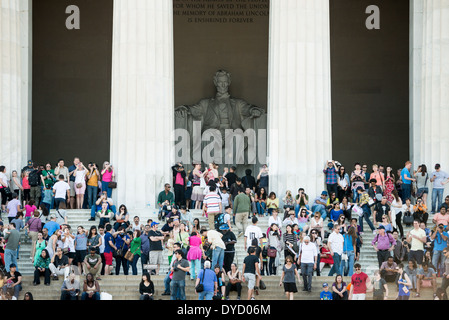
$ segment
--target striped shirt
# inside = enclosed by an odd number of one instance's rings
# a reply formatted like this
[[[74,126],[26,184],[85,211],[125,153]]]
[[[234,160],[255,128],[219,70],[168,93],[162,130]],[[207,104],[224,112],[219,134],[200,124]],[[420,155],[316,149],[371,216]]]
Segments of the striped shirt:
[[[210,192],[204,197],[203,204],[207,205],[206,206],[206,211],[208,214],[211,213],[217,213],[221,212],[220,209],[221,199],[219,195],[217,193],[213,192]]]

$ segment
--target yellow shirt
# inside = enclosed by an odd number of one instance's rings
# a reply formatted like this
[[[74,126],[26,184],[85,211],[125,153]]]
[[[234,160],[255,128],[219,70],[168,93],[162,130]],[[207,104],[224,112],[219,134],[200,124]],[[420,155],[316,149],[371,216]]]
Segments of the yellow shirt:
[[[91,179],[90,177],[88,180],[87,185],[91,186],[98,187],[98,176],[96,171],[94,170],[92,173]]]

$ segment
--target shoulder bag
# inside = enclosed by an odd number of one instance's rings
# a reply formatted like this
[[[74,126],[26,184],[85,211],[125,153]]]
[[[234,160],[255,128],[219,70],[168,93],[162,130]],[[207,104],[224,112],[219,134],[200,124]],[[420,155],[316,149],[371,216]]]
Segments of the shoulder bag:
[[[203,269],[203,273],[202,278],[201,280],[195,288],[196,292],[199,293],[204,291],[204,286],[202,282],[203,282],[205,274],[207,269],[205,269],[207,268]]]

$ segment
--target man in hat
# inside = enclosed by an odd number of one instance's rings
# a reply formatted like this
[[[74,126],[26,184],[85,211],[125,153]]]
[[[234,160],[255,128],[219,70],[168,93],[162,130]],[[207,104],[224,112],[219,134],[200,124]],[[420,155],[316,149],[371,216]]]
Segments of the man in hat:
[[[328,283],[323,283],[322,288],[323,286],[323,290],[320,294],[320,300],[333,300],[333,296],[329,289]]]
[[[33,161],[31,159],[27,161],[27,165],[22,168],[21,173],[23,174],[28,171],[29,172],[33,171],[34,169],[33,165]]]
[[[163,250],[163,241],[165,237],[162,233],[158,228],[159,223],[153,221],[150,226],[151,229],[148,234],[150,241],[150,245],[149,264],[157,265],[156,274],[157,276],[159,273],[160,266],[163,262],[162,254]]]
[[[50,217],[50,221],[46,223],[43,227],[44,229],[45,227],[48,231],[48,233],[49,237],[51,237],[55,231],[60,229],[60,226],[56,221],[57,218],[55,214],[51,214]]]
[[[385,226],[381,225],[377,228],[378,233],[371,242],[377,254],[379,268],[381,267],[382,263],[388,259],[391,255],[391,253],[394,249],[395,244],[396,246],[396,241],[391,234],[385,232]]]
[[[313,202],[312,207],[312,211],[315,212],[320,212],[323,219],[323,222],[327,216],[327,212],[326,210],[328,193],[327,191],[323,191],[320,196],[317,197]]]

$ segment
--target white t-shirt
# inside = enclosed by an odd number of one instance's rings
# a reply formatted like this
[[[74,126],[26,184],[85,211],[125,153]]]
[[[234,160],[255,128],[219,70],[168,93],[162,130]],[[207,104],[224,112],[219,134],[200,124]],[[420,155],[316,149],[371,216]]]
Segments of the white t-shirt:
[[[104,253],[105,245],[105,234],[101,235],[100,235],[102,240],[102,244],[99,247],[100,254],[103,253]]]
[[[333,252],[339,254],[340,256],[343,252],[343,248],[344,240],[343,236],[339,233],[335,233],[334,231],[329,235],[328,242],[330,245]]]
[[[65,199],[66,198],[67,190],[70,190],[70,186],[67,182],[63,181],[58,181],[58,182],[54,184],[53,188],[55,191],[55,198],[61,198]]]
[[[229,206],[229,193],[221,193],[222,203],[222,207],[224,212],[225,207],[228,206]]]
[[[317,256],[317,247],[315,243],[310,242],[306,245],[305,243],[301,243],[301,263],[313,263],[315,262],[314,257]]]
[[[76,184],[80,183],[85,182],[85,177],[87,173],[87,171],[86,170],[78,171],[80,170],[75,170],[76,175],[75,178],[75,184]]]
[[[411,245],[410,250],[413,251],[424,250],[424,243],[417,239],[416,238],[412,238],[410,243]],[[411,235],[414,235],[420,238],[426,237],[426,234],[424,230],[420,228],[417,229],[419,230],[412,229],[410,232]]]
[[[262,231],[261,231],[260,227],[259,227],[255,225],[249,225],[246,229],[244,236],[247,237],[247,247],[250,247],[252,244],[252,240],[255,239],[259,240],[263,235]]]
[[[401,212],[402,212],[402,202],[399,198],[399,201],[396,201],[396,199],[394,199],[391,204],[390,208],[393,214],[397,215],[398,214]]]
[[[277,219],[273,219],[275,218],[273,216],[269,216],[271,217],[268,220],[268,227],[272,227],[270,226],[274,223],[277,224],[280,229],[282,226],[282,219],[278,216],[277,215]]]
[[[5,173],[1,172],[0,173],[0,180],[2,180],[3,184],[6,186],[8,186],[8,179]]]

